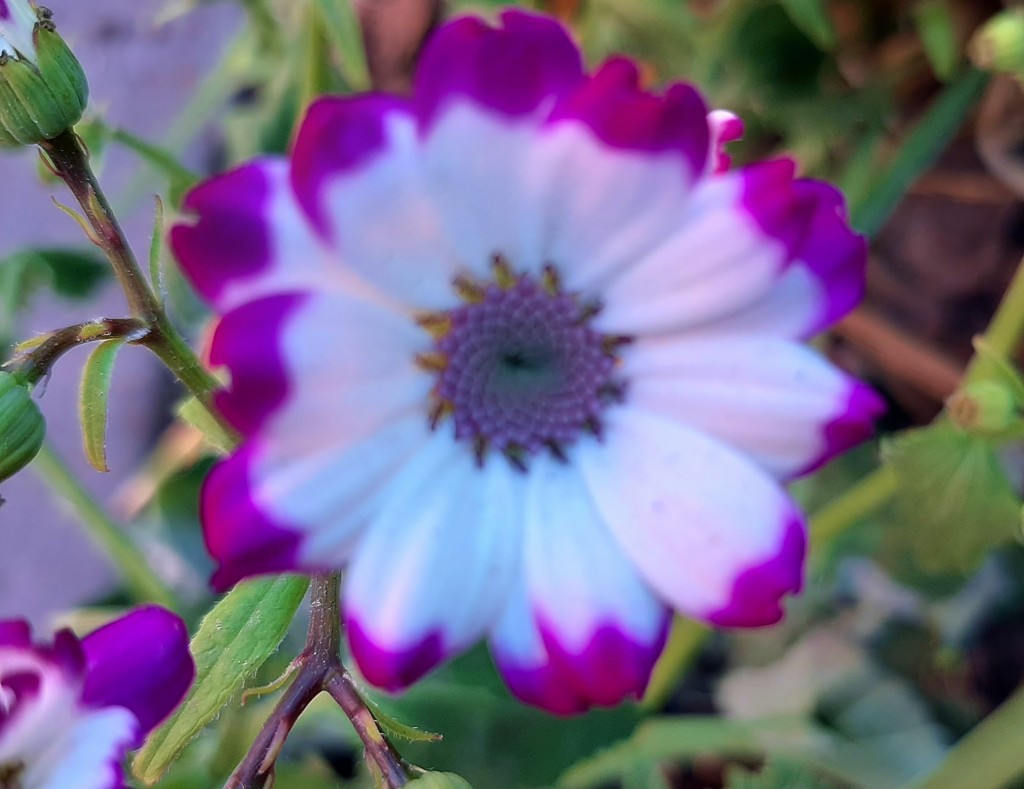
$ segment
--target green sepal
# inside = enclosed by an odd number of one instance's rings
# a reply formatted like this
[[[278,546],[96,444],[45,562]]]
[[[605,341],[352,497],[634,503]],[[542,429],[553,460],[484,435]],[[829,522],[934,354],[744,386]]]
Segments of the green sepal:
[[[0,372],[0,481],[7,479],[25,467],[35,457],[42,445],[46,431],[45,421],[28,388],[13,375],[6,372]]]
[[[428,772],[410,782],[409,787],[417,789],[473,789],[470,783],[460,776],[456,774],[447,772]]]
[[[0,146],[29,145],[51,139],[72,128],[81,118],[88,101],[88,85],[82,66],[49,21],[38,23],[33,35],[36,46],[34,60],[0,54]]]

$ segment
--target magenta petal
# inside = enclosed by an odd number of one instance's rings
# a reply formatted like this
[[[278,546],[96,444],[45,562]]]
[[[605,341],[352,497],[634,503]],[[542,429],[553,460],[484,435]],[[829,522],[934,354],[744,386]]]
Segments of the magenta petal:
[[[7,646],[23,648],[31,646],[32,642],[30,625],[25,620],[6,620],[0,622],[0,646]]]
[[[423,127],[429,127],[448,103],[461,97],[471,100],[487,109],[512,118],[532,113],[547,101],[565,96],[583,80],[583,70],[579,51],[562,26],[550,18],[511,9],[501,14],[502,27],[495,29],[476,18],[464,17],[444,26],[432,37],[425,48],[416,74],[415,97],[417,112]]]
[[[257,448],[254,444],[245,444],[231,457],[222,461],[211,471],[204,484],[201,497],[202,522],[208,551],[220,565],[212,580],[213,587],[218,590],[225,590],[244,578],[255,575],[297,570],[297,554],[300,538],[298,533],[272,520],[255,502],[250,468]]]
[[[331,178],[359,168],[385,149],[387,143],[386,120],[390,113],[407,113],[407,104],[400,99],[382,94],[366,94],[346,98],[331,97],[319,99],[310,106],[300,128],[293,148],[291,178],[297,200],[319,232],[326,236],[330,234],[329,222],[323,204],[323,188]]]
[[[211,344],[209,355],[211,366],[227,366],[232,377],[229,388],[218,393],[215,402],[229,422],[245,436],[257,432],[271,414],[284,402],[290,388],[281,347],[281,336],[288,317],[302,304],[303,294],[287,293],[267,297],[243,304],[227,313],[217,325]]]
[[[211,303],[216,304],[226,286],[234,280],[247,278],[270,266],[270,244],[266,204],[270,200],[271,186],[265,171],[266,162],[258,160],[204,182],[187,194],[182,206],[183,213],[196,215],[195,224],[179,224],[171,229],[169,239],[172,250],[193,285]]]
[[[646,689],[653,668],[664,647],[668,632],[670,618],[667,608],[663,623],[657,635],[651,643],[645,644],[613,625],[607,625],[598,629],[584,650],[578,654],[569,652],[561,645],[557,633],[549,627],[541,626],[541,633],[553,663],[565,680],[581,698],[594,705],[613,706],[628,698],[641,698]]]
[[[814,459],[809,465],[793,476],[802,476],[817,470],[835,457],[869,439],[874,431],[874,422],[886,412],[886,403],[874,390],[859,381],[851,380],[850,391],[843,410],[824,427],[825,447],[820,456]]]
[[[797,200],[811,216],[805,237],[794,250],[794,255],[821,284],[825,295],[825,303],[818,321],[807,329],[808,336],[834,324],[863,299],[868,251],[866,239],[853,231],[848,224],[843,196],[836,188],[822,182],[810,180],[799,180],[793,184]]]
[[[799,516],[794,515],[789,522],[781,545],[776,555],[768,560],[741,573],[734,585],[730,602],[723,608],[707,617],[710,623],[723,627],[759,627],[774,624],[783,617],[782,600],[786,595],[799,593],[803,585],[803,564],[806,548],[806,525]]]
[[[495,664],[511,693],[517,698],[527,704],[537,707],[555,715],[568,716],[584,712],[591,706],[586,699],[578,695],[556,668],[550,663],[531,668],[518,666],[508,661],[503,661],[495,656]]]
[[[391,651],[376,643],[357,619],[348,615],[346,623],[349,647],[362,675],[372,684],[386,691],[397,691],[408,687],[444,660],[446,656],[439,633],[430,633],[415,644],[402,651]]]
[[[558,105],[551,117],[551,122],[570,120],[582,122],[603,142],[617,148],[653,152],[677,151],[689,165],[691,178],[702,172],[709,153],[710,137],[706,106],[700,95],[689,85],[673,84],[663,97],[642,90],[639,86],[639,74],[635,64],[623,58],[615,58],[608,61],[583,84],[581,88]]]
[[[83,697],[83,703],[96,708],[118,706],[130,710],[138,720],[141,736],[150,731],[178,705],[188,690],[195,675],[195,666],[189,651],[188,633],[183,621],[176,615],[162,608],[149,606],[137,610],[97,630],[82,641],[87,663],[87,674]]]

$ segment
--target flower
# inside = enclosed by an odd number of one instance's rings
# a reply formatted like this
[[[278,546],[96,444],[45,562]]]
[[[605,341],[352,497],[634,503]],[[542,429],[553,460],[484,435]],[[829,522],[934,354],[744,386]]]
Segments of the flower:
[[[72,128],[81,118],[88,101],[88,84],[80,63],[56,31],[51,12],[27,0],[0,0],[0,148],[35,144],[51,139]]]
[[[321,99],[310,108],[289,159],[261,158],[198,186],[184,202],[193,219],[172,229],[171,245],[191,281],[220,314],[209,357],[231,374],[218,405],[245,438],[240,450],[214,468],[203,489],[203,522],[219,588],[258,573],[347,567],[343,609],[353,656],[368,681],[399,690],[484,636],[506,681],[520,699],[564,714],[642,694],[674,609],[719,626],[764,626],[781,618],[780,599],[801,589],[806,523],[781,484],[867,437],[880,400],[799,342],[844,315],[862,297],[865,245],[846,225],[841,195],[824,183],[795,179],[793,162],[778,160],[724,173],[719,143],[739,133],[729,116],[711,116],[694,88],[674,84],[661,96],[641,90],[635,65],[618,57],[585,75],[577,48],[557,22],[508,10],[497,28],[467,17],[441,27],[423,52],[411,101],[380,94]]]
[[[68,630],[58,632],[50,644],[33,643],[29,626],[24,621],[0,621],[0,786],[21,789],[117,789],[124,786],[121,764],[128,749],[140,746],[142,740],[181,700],[195,676],[184,623],[175,615],[159,607],[143,607],[103,627],[80,641]]]

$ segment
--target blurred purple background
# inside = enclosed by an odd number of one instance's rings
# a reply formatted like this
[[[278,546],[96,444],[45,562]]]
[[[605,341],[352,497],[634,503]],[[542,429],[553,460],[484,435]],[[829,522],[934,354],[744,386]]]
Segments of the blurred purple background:
[[[60,30],[82,60],[91,84],[91,110],[101,112],[109,123],[152,141],[160,141],[219,57],[240,20],[235,6],[215,3],[158,28],[154,22],[166,0],[49,0]],[[111,587],[115,574],[63,506],[30,471],[0,486],[7,504],[0,509],[0,618],[23,616],[43,625],[53,613],[101,595]],[[173,392],[170,381],[144,350],[128,348],[121,355],[115,373],[111,402],[109,462],[111,474],[99,475],[84,462],[77,418],[77,395],[80,370],[86,351],[76,351],[58,365],[40,401],[48,421],[49,434],[60,452],[104,503],[110,504],[116,490],[135,469],[165,419],[159,407]],[[72,199],[58,186],[42,186],[36,175],[35,151],[0,155],[0,258],[25,245],[77,244],[82,241],[79,228],[52,205],[51,195],[68,204]],[[20,338],[95,317],[125,315],[125,307],[117,287],[110,287],[92,304],[58,302],[48,297],[39,297],[19,322]],[[145,168],[132,154],[111,148],[100,177],[115,204]],[[144,199],[122,218],[135,248],[145,254],[152,225],[152,181]],[[193,165],[202,160],[201,149],[190,151]]]

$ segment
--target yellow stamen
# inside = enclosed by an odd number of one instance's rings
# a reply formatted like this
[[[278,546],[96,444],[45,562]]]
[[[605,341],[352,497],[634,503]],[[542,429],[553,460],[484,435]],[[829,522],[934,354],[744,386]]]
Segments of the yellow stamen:
[[[549,264],[544,267],[542,274],[542,285],[544,289],[548,294],[553,296],[558,294],[561,289],[561,282],[557,270]]]
[[[489,439],[483,435],[476,435],[473,439],[473,450],[477,466],[482,468],[489,448]]]
[[[433,313],[424,313],[416,318],[416,323],[431,335],[436,340],[444,337],[452,330],[452,323],[450,315],[445,312],[435,312]]]
[[[436,351],[415,354],[415,364],[425,371],[438,373],[442,372],[447,368],[448,362],[448,357],[443,353]]]
[[[602,348],[605,354],[609,356],[615,356],[618,350],[624,346],[631,344],[634,341],[632,337],[624,335],[607,335],[602,338]]]
[[[520,445],[513,443],[504,446],[503,453],[508,461],[519,471],[524,472],[528,470],[526,461],[528,454],[526,449]]]
[[[474,304],[483,302],[485,295],[485,289],[480,285],[468,277],[460,274],[455,279],[453,283],[456,293],[463,301]]]
[[[580,311],[576,323],[581,324],[587,322],[597,315],[601,310],[603,306],[599,301],[594,300],[584,303],[580,306]]]
[[[429,415],[429,421],[431,430],[436,430],[443,420],[454,412],[454,405],[450,400],[444,399],[437,399],[432,406]]]
[[[495,282],[502,290],[510,290],[515,286],[517,279],[511,267],[502,255],[495,255],[492,262],[492,270]]]

